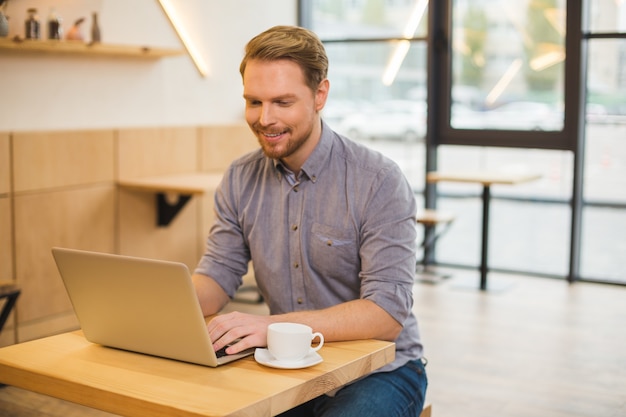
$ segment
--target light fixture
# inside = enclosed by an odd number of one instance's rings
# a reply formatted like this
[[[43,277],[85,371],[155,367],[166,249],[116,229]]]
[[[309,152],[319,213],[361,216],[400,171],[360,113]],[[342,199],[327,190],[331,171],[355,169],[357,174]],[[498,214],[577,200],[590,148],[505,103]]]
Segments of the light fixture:
[[[544,14],[549,23],[554,27],[561,37],[565,37],[566,33],[566,28],[565,19],[566,21],[565,11],[560,9],[554,8],[545,8]]]
[[[519,71],[522,65],[522,60],[518,58],[514,60],[486,97],[486,102],[489,106],[493,105],[500,96],[508,86],[515,76]]]
[[[422,19],[428,5],[429,0],[416,0],[415,5],[408,19],[402,34],[404,39],[399,41],[396,45],[391,57],[384,71],[382,79],[383,85],[388,86],[392,85],[403,62],[407,54],[410,47],[409,39],[413,38]]]
[[[382,81],[383,85],[388,86],[392,85],[399,70],[410,47],[410,42],[407,40],[399,40],[397,44],[383,74]]]
[[[409,39],[413,37],[423,17],[425,12],[428,5],[428,0],[416,0],[415,5],[404,29],[403,34],[404,38]]]
[[[173,0],[158,0],[160,5],[190,57],[202,77],[205,77],[209,74],[208,65],[192,40],[182,22],[178,9],[175,8]]]
[[[545,70],[545,69],[562,62],[565,60],[565,53],[561,48],[559,49],[544,53],[531,59],[529,63],[530,68],[537,72]]]

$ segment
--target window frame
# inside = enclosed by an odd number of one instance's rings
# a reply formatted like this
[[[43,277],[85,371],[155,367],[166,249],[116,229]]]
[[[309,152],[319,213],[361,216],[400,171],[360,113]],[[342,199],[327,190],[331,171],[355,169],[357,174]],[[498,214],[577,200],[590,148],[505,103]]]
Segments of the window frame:
[[[576,151],[580,136],[580,122],[583,117],[580,99],[582,90],[580,65],[580,32],[581,22],[578,2],[567,1],[565,50],[564,99],[564,125],[562,131],[534,131],[479,129],[480,134],[474,129],[455,129],[450,126],[450,118],[452,78],[452,52],[451,48],[452,16],[451,4],[453,0],[439,2],[432,2],[429,11],[430,59],[437,64],[438,71],[429,72],[429,97],[441,98],[428,107],[435,109],[432,124],[434,132],[431,143],[435,145],[456,145],[543,149]]]
[[[428,108],[425,159],[425,173],[437,170],[437,148],[441,145],[451,145],[553,150],[571,152],[573,157],[571,198],[563,203],[571,209],[571,222],[567,281],[580,281],[605,282],[601,280],[580,277],[582,222],[583,207],[595,204],[584,201],[583,190],[586,120],[587,51],[589,39],[626,39],[626,33],[593,31],[586,26],[584,21],[589,14],[590,0],[578,1],[566,0],[566,25],[563,100],[564,125],[562,131],[528,131],[480,129],[453,129],[450,125],[452,74],[451,64],[452,54],[450,42],[452,26],[452,0],[432,2],[428,6],[427,60],[427,104]],[[300,0],[298,4],[299,25],[311,28],[312,0]],[[435,208],[437,200],[437,185],[424,181],[424,200],[426,208]],[[323,43],[340,42],[363,42],[396,40],[394,39],[322,39]],[[413,38],[411,42],[423,42],[424,38]]]

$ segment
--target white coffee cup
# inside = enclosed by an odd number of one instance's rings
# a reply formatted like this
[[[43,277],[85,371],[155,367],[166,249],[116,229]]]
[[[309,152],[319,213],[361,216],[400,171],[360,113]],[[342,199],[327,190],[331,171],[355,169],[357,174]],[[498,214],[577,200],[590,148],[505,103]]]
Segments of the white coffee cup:
[[[295,323],[281,322],[268,325],[267,336],[267,344],[270,354],[277,360],[281,362],[296,362],[306,357],[306,355],[321,348],[324,343],[324,338],[322,334],[318,332],[313,332],[311,327],[303,324]],[[315,338],[319,338],[319,342],[314,348],[310,345]]]

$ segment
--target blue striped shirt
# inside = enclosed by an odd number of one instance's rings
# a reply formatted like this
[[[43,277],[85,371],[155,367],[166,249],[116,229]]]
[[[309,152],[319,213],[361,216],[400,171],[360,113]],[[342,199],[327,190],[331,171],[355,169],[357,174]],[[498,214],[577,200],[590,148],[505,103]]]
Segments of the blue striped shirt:
[[[215,196],[216,221],[209,234],[206,251],[195,272],[212,277],[232,297],[239,286],[251,259],[257,284],[272,314],[321,309],[347,301],[361,298],[373,301],[404,326],[396,342],[396,360],[381,370],[393,370],[409,360],[421,357],[422,351],[417,321],[411,310],[413,303],[412,292],[416,259],[416,202],[411,188],[397,165],[379,153],[338,135],[323,122],[322,135],[318,145],[303,165],[297,178],[286,179],[290,174],[280,162],[266,157],[260,149],[248,154],[233,162],[225,174]]]

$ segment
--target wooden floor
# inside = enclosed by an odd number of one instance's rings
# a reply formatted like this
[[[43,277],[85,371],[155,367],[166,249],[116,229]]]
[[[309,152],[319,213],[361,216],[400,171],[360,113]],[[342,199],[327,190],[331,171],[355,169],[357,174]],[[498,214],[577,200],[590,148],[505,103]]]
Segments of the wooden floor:
[[[415,286],[415,310],[419,319],[428,360],[429,387],[426,400],[433,403],[433,417],[621,417],[626,416],[626,288],[593,284],[578,283],[570,286],[566,282],[542,278],[490,275],[490,282],[510,284],[504,291],[483,293],[476,290],[478,277],[474,274],[456,271],[451,278],[438,285],[419,283]],[[0,388],[0,417],[60,417],[87,416],[100,417],[112,415],[10,387]],[[469,289],[461,286],[470,278],[472,285]]]
[[[542,278],[492,275],[489,281],[513,285],[503,292],[483,293],[473,289],[460,289],[458,283],[463,277],[452,278],[449,282],[430,288],[423,284],[415,287],[415,310],[418,315],[428,358],[429,388],[427,397],[433,404],[433,417],[526,417],[530,416],[547,417],[626,417],[626,288],[584,283],[569,285],[565,282]],[[477,288],[478,277],[474,275],[472,281]]]

